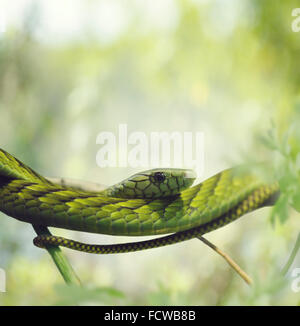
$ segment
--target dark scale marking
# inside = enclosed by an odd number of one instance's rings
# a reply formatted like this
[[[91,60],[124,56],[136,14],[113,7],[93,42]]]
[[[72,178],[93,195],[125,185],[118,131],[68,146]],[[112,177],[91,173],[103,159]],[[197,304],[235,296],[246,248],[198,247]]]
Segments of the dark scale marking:
[[[175,175],[174,179],[175,178],[177,186],[177,190],[179,191],[180,187],[178,180],[178,179]]]

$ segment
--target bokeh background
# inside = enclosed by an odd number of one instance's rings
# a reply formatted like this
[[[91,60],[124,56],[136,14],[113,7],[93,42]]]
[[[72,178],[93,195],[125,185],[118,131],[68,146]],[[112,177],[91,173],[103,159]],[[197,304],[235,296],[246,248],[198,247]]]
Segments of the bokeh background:
[[[0,114],[1,146],[39,172],[48,176],[62,176],[97,182],[110,185],[138,171],[132,168],[99,168],[96,163],[96,154],[100,147],[95,140],[100,131],[110,131],[117,134],[119,123],[126,123],[129,131],[204,132],[205,162],[202,180],[223,169],[240,163],[265,159],[270,150],[261,139],[273,125],[279,135],[300,122],[300,34],[292,31],[292,9],[299,7],[299,1],[219,0],[172,0],[154,1],[122,0],[59,1],[1,0],[0,13]],[[5,269],[7,278],[6,293],[0,293],[0,305],[104,304],[135,305],[292,305],[300,303],[300,294],[291,290],[292,277],[290,272],[282,279],[280,273],[287,260],[299,232],[299,215],[291,208],[287,222],[270,224],[270,208],[264,208],[207,235],[207,238],[231,255],[254,279],[254,287],[247,286],[231,268],[214,252],[197,239],[167,247],[130,254],[99,256],[64,250],[86,288],[82,292],[66,288],[47,252],[33,246],[34,231],[31,226],[0,214],[0,267]],[[121,242],[129,239],[51,229],[55,233],[82,241],[104,243]],[[299,254],[292,267],[300,267]]]

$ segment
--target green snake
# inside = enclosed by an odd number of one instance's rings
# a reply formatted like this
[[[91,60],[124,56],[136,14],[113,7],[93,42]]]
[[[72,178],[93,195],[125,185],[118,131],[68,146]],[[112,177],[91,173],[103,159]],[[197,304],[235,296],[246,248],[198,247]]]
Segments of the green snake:
[[[87,244],[51,235],[40,235],[34,239],[34,244],[39,247],[44,248],[48,246],[62,246],[84,252],[102,254],[130,252],[163,246],[191,239],[224,226],[249,212],[264,206],[273,205],[279,194],[278,182],[274,181],[268,183],[247,169],[235,168],[225,170],[192,187],[196,175],[191,170],[183,169],[155,169],[139,173],[121,182],[102,191],[86,191],[70,186],[55,183],[37,173],[13,156],[0,148],[0,210],[6,214],[19,220],[33,225],[54,227],[94,233],[123,236],[146,236],[168,234],[162,237],[138,242],[105,245]]]

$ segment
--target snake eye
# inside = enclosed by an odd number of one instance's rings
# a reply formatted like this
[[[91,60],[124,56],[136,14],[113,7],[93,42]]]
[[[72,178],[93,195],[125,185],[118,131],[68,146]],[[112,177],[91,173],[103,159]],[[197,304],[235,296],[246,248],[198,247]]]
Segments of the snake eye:
[[[156,172],[153,177],[154,177],[154,181],[160,183],[162,183],[165,179],[166,178],[164,173],[162,172]]]

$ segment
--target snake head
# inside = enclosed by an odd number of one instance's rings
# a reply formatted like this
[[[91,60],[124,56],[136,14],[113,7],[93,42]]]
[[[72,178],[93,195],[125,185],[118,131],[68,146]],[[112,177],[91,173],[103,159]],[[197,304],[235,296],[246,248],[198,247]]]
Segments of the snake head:
[[[189,169],[161,168],[140,172],[121,182],[107,189],[106,192],[107,196],[122,198],[137,198],[142,199],[161,198],[176,195],[192,185],[196,177],[195,171]]]

